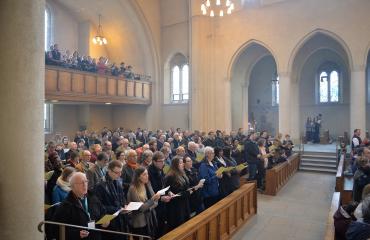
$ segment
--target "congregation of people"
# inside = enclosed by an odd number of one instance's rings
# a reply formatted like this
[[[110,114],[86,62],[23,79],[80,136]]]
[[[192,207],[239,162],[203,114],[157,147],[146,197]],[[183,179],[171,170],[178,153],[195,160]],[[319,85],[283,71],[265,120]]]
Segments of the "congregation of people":
[[[247,134],[241,129],[227,133],[219,130],[207,132],[191,131],[177,129],[150,131],[139,128],[135,131],[126,131],[121,128],[112,131],[106,128],[100,132],[78,131],[73,141],[66,137],[59,138],[46,144],[45,159],[45,203],[52,205],[47,211],[48,220],[81,226],[89,226],[90,222],[97,221],[107,214],[119,213],[117,217],[109,222],[97,225],[97,228],[149,236],[156,239],[179,226],[235,191],[240,185],[240,177],[247,173],[247,180],[257,182],[258,190],[263,191],[265,183],[265,170],[285,161],[292,154],[293,144],[288,134],[283,141],[280,133],[274,139],[265,131],[258,133],[252,131]],[[67,228],[67,239],[125,239],[124,236]],[[131,211],[125,210],[130,202],[139,202],[143,203],[139,209]],[[57,231],[50,231],[53,238]],[[223,168],[231,170],[218,171]],[[241,165],[246,167],[237,168]]]
[[[349,166],[349,172],[352,172],[353,176],[353,193],[352,200],[350,203],[340,206],[334,215],[334,220],[336,239],[341,240],[365,240],[370,238],[370,145],[367,139],[361,140],[361,130],[355,128],[351,143],[351,154],[350,152],[351,160]],[[342,144],[342,153],[346,154],[346,144]]]
[[[144,80],[148,80],[149,77],[134,73],[131,65],[126,66],[124,62],[120,62],[119,66],[114,63],[109,64],[109,60],[105,57],[101,56],[98,60],[89,56],[81,56],[78,51],[74,51],[71,55],[70,50],[66,50],[64,54],[61,53],[59,49],[58,44],[53,44],[55,45],[51,45],[49,51],[45,52],[45,65],[51,65],[83,71],[94,73],[103,74],[114,76],[122,76],[127,79]]]

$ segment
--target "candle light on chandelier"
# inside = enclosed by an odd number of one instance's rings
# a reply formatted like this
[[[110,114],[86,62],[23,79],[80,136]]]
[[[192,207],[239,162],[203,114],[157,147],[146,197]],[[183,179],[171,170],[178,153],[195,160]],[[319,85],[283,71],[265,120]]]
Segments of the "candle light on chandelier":
[[[231,14],[234,9],[234,3],[230,0],[205,0],[201,5],[201,10],[203,15],[207,15],[209,13],[210,18],[215,16],[215,13],[219,13],[219,15],[217,16],[223,17],[225,12],[226,13],[229,15]]]
[[[99,13],[99,23],[97,33],[96,35],[92,40],[94,44],[105,45],[108,43],[106,38],[103,36],[103,32],[101,24],[101,16]]]

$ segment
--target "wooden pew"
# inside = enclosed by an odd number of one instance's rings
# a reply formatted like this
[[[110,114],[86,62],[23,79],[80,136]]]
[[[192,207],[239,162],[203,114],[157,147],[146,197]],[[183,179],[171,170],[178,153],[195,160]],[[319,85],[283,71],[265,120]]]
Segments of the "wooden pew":
[[[271,195],[275,196],[279,190],[283,187],[292,175],[298,170],[300,161],[300,155],[296,153],[289,157],[287,161],[280,164],[266,171],[266,188],[264,194]]]
[[[336,177],[336,183],[335,190],[336,192],[340,192],[341,202],[343,204],[348,204],[351,200],[352,202],[353,190],[353,177],[346,177],[344,176],[345,162],[345,154],[342,154],[339,162]]]
[[[336,212],[340,205],[340,198],[341,193],[339,192],[334,192],[332,199],[331,207],[329,212],[326,227],[325,240],[335,240],[335,234],[334,221],[333,216],[335,212]]]
[[[256,183],[245,183],[237,190],[200,214],[160,238],[162,240],[185,240],[228,239],[253,216],[257,213],[257,198]]]
[[[344,170],[345,154],[342,154],[340,158],[340,159],[337,170],[336,177],[336,182],[335,191],[338,192],[342,192],[344,187],[344,174],[343,176]]]

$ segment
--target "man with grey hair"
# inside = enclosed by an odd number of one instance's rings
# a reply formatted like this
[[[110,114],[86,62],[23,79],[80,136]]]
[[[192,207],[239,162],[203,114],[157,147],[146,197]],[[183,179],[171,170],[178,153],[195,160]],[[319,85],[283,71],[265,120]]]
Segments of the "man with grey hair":
[[[188,144],[188,146],[187,150],[186,155],[190,157],[193,163],[194,164],[196,160],[196,156],[197,144],[195,142],[191,141]]]
[[[76,172],[70,179],[70,184],[71,190],[68,194],[66,198],[57,208],[52,221],[88,227],[94,227],[94,223],[91,219],[99,219],[104,216],[105,212],[102,206],[98,200],[92,196],[88,195],[88,181],[84,173]],[[88,230],[90,231],[74,228],[66,228],[66,239],[73,240],[88,238],[89,239],[95,239],[100,237],[99,233],[92,230]],[[106,224],[102,227],[106,227],[110,224]]]

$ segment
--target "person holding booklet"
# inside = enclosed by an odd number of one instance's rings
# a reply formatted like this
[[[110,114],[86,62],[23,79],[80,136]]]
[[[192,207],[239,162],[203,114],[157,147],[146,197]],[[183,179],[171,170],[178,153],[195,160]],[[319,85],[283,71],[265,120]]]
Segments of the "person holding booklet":
[[[122,164],[119,160],[114,160],[108,163],[108,170],[105,177],[103,181],[96,185],[95,192],[97,196],[103,205],[107,212],[107,214],[113,214],[125,207],[126,203],[125,197],[123,189],[122,184],[118,181],[121,175],[122,171]],[[108,230],[119,231],[124,232],[128,232],[128,223],[126,218],[124,214],[120,214],[111,221],[109,225]],[[104,234],[103,239],[111,240],[118,239],[122,239],[122,236],[114,234]]]
[[[189,200],[191,213],[194,214],[192,213],[198,214],[204,210],[203,197],[202,199],[201,191],[200,191],[204,184],[204,179],[200,182],[199,174],[198,170],[192,166],[193,161],[189,156],[185,156],[183,159],[184,163],[184,169],[186,174],[189,179],[189,186],[192,188],[194,192],[190,195],[190,199]]]
[[[130,215],[130,228],[132,233],[154,237],[157,226],[157,222],[155,209],[161,196],[159,192],[155,193],[154,192],[149,181],[149,177],[147,169],[143,167],[140,167],[135,170],[133,181],[130,186],[127,197],[128,202],[140,202],[144,203],[138,209],[133,211]]]
[[[94,228],[95,228],[94,220],[99,219],[105,214],[105,210],[102,206],[97,198],[90,194],[88,194],[88,182],[84,173],[78,172],[73,174],[70,180],[70,184],[71,190],[61,204],[57,207],[51,221]],[[101,234],[97,232],[89,230],[89,231],[81,229],[66,227],[66,239],[71,240],[87,239],[96,240],[101,240]],[[53,236],[49,236],[52,238],[58,236],[58,228],[53,231]],[[101,226],[104,227],[108,227],[109,222]]]
[[[167,203],[166,207],[167,213],[167,218],[169,231],[179,226],[185,222],[190,218],[190,210],[189,201],[190,195],[193,191],[190,187],[189,183],[189,179],[186,175],[184,168],[183,158],[179,156],[175,156],[172,160],[170,169],[165,179],[165,186],[170,186],[170,191],[175,195],[172,195],[171,201]]]

